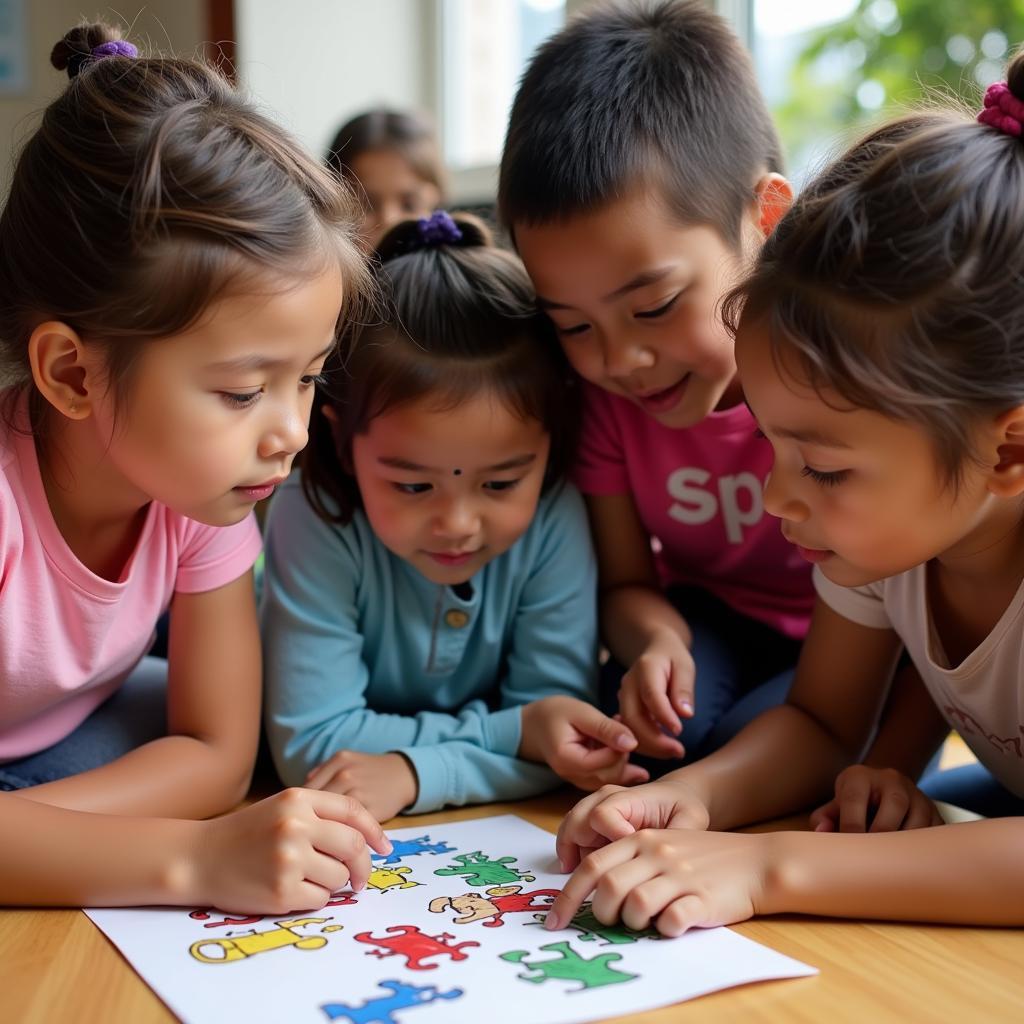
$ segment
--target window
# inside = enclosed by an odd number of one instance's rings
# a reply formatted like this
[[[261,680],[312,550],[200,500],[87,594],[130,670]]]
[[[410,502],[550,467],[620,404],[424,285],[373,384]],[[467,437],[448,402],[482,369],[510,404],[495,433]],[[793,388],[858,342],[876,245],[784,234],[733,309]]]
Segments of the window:
[[[440,0],[442,131],[446,161],[455,172],[472,167],[493,167],[499,161],[510,108],[523,68],[536,47],[565,23],[565,0]]]

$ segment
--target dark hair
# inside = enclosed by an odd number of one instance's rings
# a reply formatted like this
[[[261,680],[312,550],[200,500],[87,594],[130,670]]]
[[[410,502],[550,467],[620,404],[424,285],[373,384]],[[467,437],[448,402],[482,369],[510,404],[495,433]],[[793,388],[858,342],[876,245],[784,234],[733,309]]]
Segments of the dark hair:
[[[496,247],[484,223],[467,214],[453,215],[462,236],[457,242],[424,245],[418,221],[405,221],[392,228],[381,240],[379,282],[384,315],[383,322],[351,328],[344,350],[330,360],[314,400],[309,443],[301,456],[303,490],[317,514],[327,522],[347,523],[362,501],[348,464],[352,437],[366,431],[373,419],[398,406],[429,396],[439,410],[451,409],[480,392],[494,391],[517,417],[541,421],[551,439],[545,486],[563,477],[573,455],[578,417],[578,389],[546,317],[538,312],[532,287],[521,262],[511,253]],[[333,426],[322,412],[327,404],[334,409],[338,422]]]
[[[725,21],[702,0],[660,0],[609,5],[585,12],[539,48],[523,77],[512,108],[499,177],[498,206],[501,221],[513,231],[517,222],[533,225],[560,221],[597,208],[639,183],[660,188],[669,207],[681,223],[712,225],[734,247],[739,245],[742,216],[753,199],[756,180],[763,171],[781,171],[781,149],[747,53]]]
[[[330,145],[326,158],[328,166],[337,174],[358,190],[361,184],[351,168],[354,160],[363,153],[374,150],[391,150],[402,156],[413,169],[419,178],[436,186],[443,200],[447,193],[447,176],[433,127],[423,116],[415,113],[380,108],[361,113],[340,127]]]
[[[88,343],[102,345],[111,387],[120,399],[140,342],[179,333],[195,323],[209,303],[233,288],[268,285],[262,274],[293,280],[337,260],[344,275],[346,312],[364,295],[370,279],[353,238],[358,212],[350,192],[284,132],[245,102],[215,68],[198,61],[166,57],[91,56],[94,46],[120,38],[120,30],[101,24],[83,24],[71,30],[54,46],[50,61],[72,79],[62,94],[46,108],[40,125],[21,151],[0,222],[0,378],[31,388],[26,342],[35,326],[48,318],[66,322]],[[32,387],[33,422],[37,425],[45,403]]]
[[[947,483],[957,485],[964,460],[971,455],[971,429],[980,415],[1001,412],[1024,403],[1024,244],[1024,141],[981,124],[965,113],[946,109],[907,115],[867,135],[808,185],[765,245],[753,274],[727,298],[723,312],[733,330],[754,320],[768,327],[775,359],[795,354],[798,369],[816,390],[828,389],[853,406],[918,423],[932,436]],[[1017,55],[1008,73],[1013,94],[1024,100],[1024,54]]]

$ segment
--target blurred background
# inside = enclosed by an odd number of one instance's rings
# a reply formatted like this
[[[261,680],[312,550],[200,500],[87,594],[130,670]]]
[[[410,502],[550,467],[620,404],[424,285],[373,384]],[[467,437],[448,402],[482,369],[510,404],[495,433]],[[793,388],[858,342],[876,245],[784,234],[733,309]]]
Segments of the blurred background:
[[[62,77],[48,65],[49,47],[85,14],[124,24],[127,36],[156,50],[188,54],[200,52],[228,61],[241,85],[318,154],[325,155],[340,124],[362,111],[381,106],[419,112],[435,125],[452,203],[463,205],[490,203],[509,104],[525,61],[538,43],[594,0],[294,0],[129,0],[83,9],[81,0],[0,0],[0,136],[6,148],[0,167],[0,187],[6,192],[13,152],[44,106],[62,87]],[[927,95],[953,95],[976,107],[985,86],[1001,77],[1008,51],[1024,38],[1024,0],[718,0],[711,4],[728,17],[753,51],[761,81],[783,136],[790,173],[798,184],[828,153],[871,121]]]

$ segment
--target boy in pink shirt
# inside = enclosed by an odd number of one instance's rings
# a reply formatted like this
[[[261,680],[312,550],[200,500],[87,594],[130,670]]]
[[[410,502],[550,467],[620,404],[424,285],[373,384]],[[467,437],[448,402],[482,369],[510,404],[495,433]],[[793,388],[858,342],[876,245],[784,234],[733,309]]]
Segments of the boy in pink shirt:
[[[537,51],[513,106],[499,181],[499,208],[569,359],[585,382],[586,408],[577,481],[585,493],[599,559],[603,635],[622,675],[619,708],[646,755],[691,759],[717,746],[763,708],[784,698],[813,601],[809,567],[785,542],[762,506],[761,491],[772,457],[742,399],[731,341],[716,308],[792,200],[777,141],[747,55],[726,24],[697,0],[605,8],[577,19]]]

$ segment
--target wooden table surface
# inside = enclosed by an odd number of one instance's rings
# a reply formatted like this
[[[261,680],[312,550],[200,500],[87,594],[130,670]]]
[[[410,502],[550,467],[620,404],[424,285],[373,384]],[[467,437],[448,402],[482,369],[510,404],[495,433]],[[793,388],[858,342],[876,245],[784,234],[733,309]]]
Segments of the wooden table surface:
[[[705,996],[685,1003],[615,1020],[647,1024],[731,1022],[742,1020],[744,1024],[878,1022],[1018,1022],[1024,1019],[1024,930],[897,925],[782,917],[756,920],[736,926],[737,932],[820,969],[817,977],[754,984]],[[174,1024],[172,1015],[93,924],[80,911],[58,910],[0,910],[0,1021],[4,1024]],[[553,832],[573,799],[567,791],[520,803],[490,805],[395,820],[393,827],[407,827],[513,812]],[[800,827],[794,819],[784,825]]]

